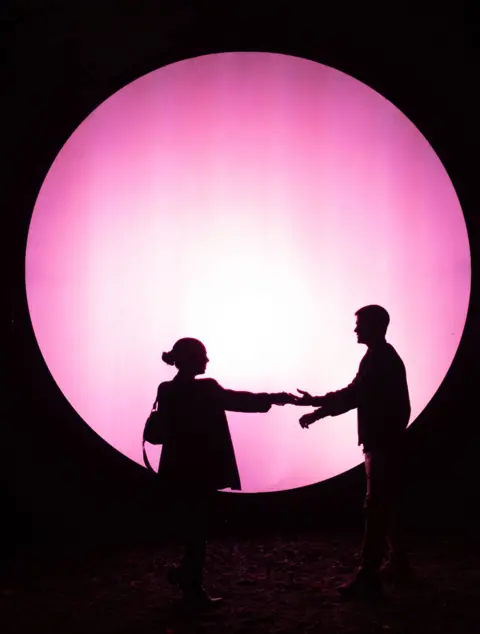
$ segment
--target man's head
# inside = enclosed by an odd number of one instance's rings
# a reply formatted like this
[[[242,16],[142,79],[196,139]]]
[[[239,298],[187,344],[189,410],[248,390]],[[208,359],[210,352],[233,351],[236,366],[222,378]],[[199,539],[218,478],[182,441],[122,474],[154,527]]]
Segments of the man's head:
[[[390,319],[388,312],[383,307],[376,305],[369,305],[361,308],[355,313],[356,317],[356,327],[354,331],[357,333],[357,339],[358,343],[362,343],[368,346],[384,340]]]

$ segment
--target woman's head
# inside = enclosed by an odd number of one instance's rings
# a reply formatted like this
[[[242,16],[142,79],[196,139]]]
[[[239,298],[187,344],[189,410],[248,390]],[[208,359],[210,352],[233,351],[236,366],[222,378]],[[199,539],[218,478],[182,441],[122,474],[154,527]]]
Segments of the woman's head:
[[[205,346],[198,340],[193,338],[182,338],[177,341],[170,352],[164,352],[162,355],[162,360],[169,365],[173,365],[177,367],[179,371],[186,372],[193,375],[202,374],[205,372],[207,364],[209,360],[207,355]]]

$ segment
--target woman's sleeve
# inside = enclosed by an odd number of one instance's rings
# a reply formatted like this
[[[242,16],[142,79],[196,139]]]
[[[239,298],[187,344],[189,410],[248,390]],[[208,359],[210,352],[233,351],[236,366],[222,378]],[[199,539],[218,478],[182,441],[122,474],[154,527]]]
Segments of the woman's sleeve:
[[[251,413],[259,412],[260,413],[264,413],[269,411],[271,407],[271,398],[269,394],[265,393],[253,393],[245,391],[238,391],[225,389],[217,383],[223,408],[224,410]]]

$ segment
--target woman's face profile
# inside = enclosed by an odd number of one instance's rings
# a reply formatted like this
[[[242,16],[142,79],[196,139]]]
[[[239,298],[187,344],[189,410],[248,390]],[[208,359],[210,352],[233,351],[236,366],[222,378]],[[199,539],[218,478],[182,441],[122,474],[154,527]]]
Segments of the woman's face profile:
[[[207,365],[209,361],[206,350],[204,349],[203,351],[199,351],[198,358],[198,370],[197,374],[204,374],[206,370]]]

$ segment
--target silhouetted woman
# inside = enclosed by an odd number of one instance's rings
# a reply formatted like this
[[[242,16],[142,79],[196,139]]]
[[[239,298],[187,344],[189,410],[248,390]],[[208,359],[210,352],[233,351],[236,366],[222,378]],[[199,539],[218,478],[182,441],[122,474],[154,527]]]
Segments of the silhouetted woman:
[[[298,397],[285,393],[270,394],[264,393],[258,394],[224,389],[213,379],[196,379],[197,375],[204,374],[208,361],[206,347],[197,339],[184,338],[177,341],[170,352],[163,353],[162,360],[170,365],[175,365],[178,371],[173,380],[161,383],[158,388],[156,405],[158,414],[155,422],[148,422],[143,436],[147,442],[163,445],[158,473],[159,482],[167,496],[172,496],[177,504],[182,506],[188,516],[185,523],[187,545],[181,565],[169,571],[168,580],[180,586],[186,600],[203,603],[210,603],[216,600],[209,597],[203,588],[202,577],[206,544],[207,522],[213,496],[217,490],[228,488],[241,490],[240,479],[225,410],[241,412],[267,412],[273,404],[295,403]]]

